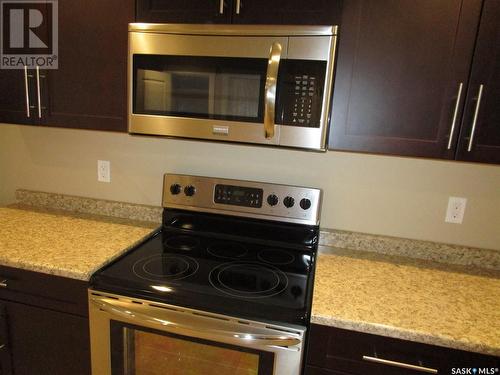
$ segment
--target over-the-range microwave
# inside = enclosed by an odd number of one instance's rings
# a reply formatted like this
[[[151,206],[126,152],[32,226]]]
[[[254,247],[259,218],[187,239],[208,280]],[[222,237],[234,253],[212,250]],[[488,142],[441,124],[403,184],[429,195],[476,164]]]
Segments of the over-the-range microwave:
[[[328,131],[337,28],[331,26],[200,25],[131,23],[129,27],[128,73],[129,77],[128,117],[129,133],[270,145],[317,150],[324,150]]]

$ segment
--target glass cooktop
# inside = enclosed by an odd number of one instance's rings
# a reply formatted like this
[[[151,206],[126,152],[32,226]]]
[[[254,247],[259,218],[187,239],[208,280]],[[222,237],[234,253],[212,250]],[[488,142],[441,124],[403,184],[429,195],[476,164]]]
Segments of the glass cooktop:
[[[314,260],[314,252],[308,249],[300,249],[276,246],[272,243],[268,246],[262,242],[240,241],[224,238],[213,233],[184,233],[164,227],[148,239],[114,262],[95,274],[91,280],[91,285],[94,289],[208,311],[251,319],[262,319],[303,325],[308,320],[312,283],[311,271]]]

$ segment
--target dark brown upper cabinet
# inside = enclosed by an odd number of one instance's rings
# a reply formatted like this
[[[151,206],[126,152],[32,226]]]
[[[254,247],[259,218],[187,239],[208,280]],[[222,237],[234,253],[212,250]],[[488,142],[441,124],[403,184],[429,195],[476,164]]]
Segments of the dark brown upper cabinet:
[[[36,72],[31,66],[25,65],[21,65],[13,69],[7,69],[3,67],[0,70],[0,122],[24,124],[35,124],[39,123],[39,119],[36,115],[37,109]],[[29,54],[33,49],[28,48],[26,32],[22,46],[11,46],[6,37],[7,46],[1,46],[10,53],[21,56]],[[34,34],[44,39],[50,34],[47,27],[48,23],[43,22],[35,31]],[[29,9],[37,8],[42,14],[46,14],[47,9],[47,5],[43,3],[37,4],[30,4]],[[11,8],[17,8],[27,15],[28,9],[21,3]],[[9,4],[2,4],[2,11],[5,12],[10,8]]]
[[[233,13],[232,22],[238,24],[284,24],[307,25],[339,25],[341,17],[342,1],[338,0],[313,0],[309,1],[299,0],[275,0],[271,1],[265,0],[233,0]]]
[[[482,0],[351,0],[344,3],[332,110],[329,149],[363,152],[450,159],[485,161],[495,162],[499,160],[500,131],[498,125],[500,117],[499,103],[500,95],[498,44],[500,27],[494,22],[499,18],[498,1],[486,0],[482,16]],[[484,89],[471,153],[466,154],[464,145],[469,141],[473,114],[476,108],[478,91],[482,83]],[[480,20],[481,25],[475,54],[474,49]],[[473,59],[473,75],[469,77]]]
[[[140,22],[165,23],[230,23],[231,17],[231,0],[137,0],[136,11],[136,20]]]
[[[34,106],[33,97],[32,93],[34,92],[32,76],[33,72],[30,70],[6,70],[0,69],[0,122],[23,124],[35,124],[35,119],[33,110]]]
[[[58,2],[58,68],[53,70],[34,69],[22,70],[0,70],[2,86],[0,97],[0,122],[113,131],[127,131],[126,104],[126,79],[128,23],[134,21],[135,2],[131,0],[85,0],[66,0]]]
[[[138,22],[183,23],[223,23],[246,24],[268,24],[339,25],[341,13],[342,0],[312,0],[308,1],[298,0],[275,0],[271,1],[261,0],[186,0],[182,1],[172,0],[137,0],[137,11],[136,18]]]
[[[456,159],[468,161],[476,161],[492,163],[500,163],[500,36],[500,0],[485,0],[482,13],[480,26],[475,51],[465,107],[465,113],[463,117]]]
[[[127,131],[126,106],[126,79],[128,23],[134,21],[134,2],[119,0],[65,0],[59,2],[59,44],[58,69],[45,71],[46,79],[41,82],[43,101],[42,122],[50,126],[117,131]]]

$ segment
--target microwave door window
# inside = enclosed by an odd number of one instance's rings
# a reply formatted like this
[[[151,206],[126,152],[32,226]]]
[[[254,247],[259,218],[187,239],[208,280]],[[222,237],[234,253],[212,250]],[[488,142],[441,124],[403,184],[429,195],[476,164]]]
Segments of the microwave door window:
[[[171,99],[170,95],[171,89],[171,74],[167,72],[163,72],[151,70],[139,69],[137,72],[137,83],[136,100],[141,103],[144,110],[150,113],[162,113],[171,111]]]
[[[260,75],[242,74],[234,74],[227,73],[218,75],[218,81],[216,85],[218,99],[216,113],[223,116],[238,117],[257,118],[259,113],[259,108],[261,77]]]
[[[254,59],[215,57],[163,56],[155,55],[134,55],[134,113],[156,115],[262,123],[263,119],[263,99],[267,60],[263,59]]]
[[[174,104],[171,112],[181,115],[212,115],[214,111],[213,91],[214,87],[214,74],[208,73],[181,71],[172,71],[173,81],[172,91],[171,93]]]

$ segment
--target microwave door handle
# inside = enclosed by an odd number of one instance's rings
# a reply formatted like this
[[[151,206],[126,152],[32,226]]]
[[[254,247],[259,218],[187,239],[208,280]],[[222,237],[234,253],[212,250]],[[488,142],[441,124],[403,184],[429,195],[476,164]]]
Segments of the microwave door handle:
[[[89,301],[100,309],[110,314],[130,320],[134,321],[139,325],[146,323],[152,324],[160,327],[164,330],[175,333],[188,335],[191,333],[201,332],[208,334],[214,338],[229,339],[238,342],[245,346],[249,344],[261,346],[272,346],[289,347],[301,344],[301,339],[297,337],[282,335],[273,335],[253,334],[250,329],[245,327],[250,331],[246,332],[219,330],[213,329],[205,323],[196,322],[196,317],[181,324],[171,321],[168,313],[159,314],[152,311],[140,311],[145,310],[142,305],[126,304],[114,300],[103,298],[93,298]]]
[[[265,138],[268,139],[274,137],[274,127],[276,99],[277,80],[278,76],[279,65],[281,57],[282,47],[280,43],[274,42],[271,47],[266,76],[264,99],[264,124]]]

